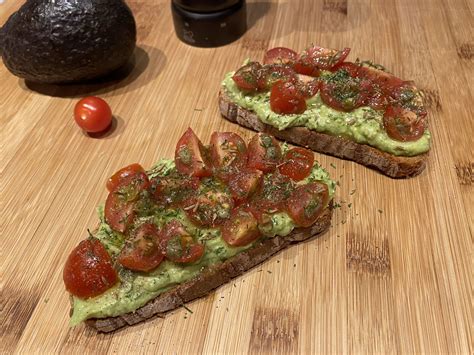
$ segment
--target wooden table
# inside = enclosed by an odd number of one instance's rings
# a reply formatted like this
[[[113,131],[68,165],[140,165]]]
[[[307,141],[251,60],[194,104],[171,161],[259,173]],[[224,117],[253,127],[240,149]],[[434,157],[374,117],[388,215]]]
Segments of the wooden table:
[[[65,88],[27,85],[0,66],[1,275],[0,352],[88,353],[97,352],[215,353],[278,352],[322,353],[473,353],[472,235],[474,228],[474,125],[473,121],[474,63],[473,2],[469,0],[418,0],[378,1],[334,0],[248,1],[249,30],[238,42],[216,49],[197,49],[179,42],[173,31],[168,1],[133,1],[129,1],[138,23],[138,43],[133,71],[123,81]],[[339,182],[336,199],[343,207],[336,209],[331,229],[323,237],[293,247],[204,298],[189,304],[192,314],[181,308],[162,318],[106,335],[98,334],[84,326],[68,328],[68,298],[62,282],[62,269],[68,253],[97,222],[95,207],[106,198],[105,180],[119,168],[135,161],[148,167],[160,157],[172,157],[175,143],[189,125],[206,142],[214,130],[233,130],[248,138],[252,133],[220,118],[216,98],[224,72],[237,68],[245,57],[261,59],[267,47],[286,46],[301,49],[311,43],[335,48],[352,47],[351,59],[362,58],[382,63],[402,78],[413,79],[424,90],[434,139],[427,169],[421,176],[407,180],[394,180],[353,163],[317,154],[317,158]],[[100,95],[111,104],[117,123],[113,131],[100,139],[83,134],[71,117],[77,99],[90,94]],[[0,24],[20,5],[20,1],[6,0],[0,7]]]

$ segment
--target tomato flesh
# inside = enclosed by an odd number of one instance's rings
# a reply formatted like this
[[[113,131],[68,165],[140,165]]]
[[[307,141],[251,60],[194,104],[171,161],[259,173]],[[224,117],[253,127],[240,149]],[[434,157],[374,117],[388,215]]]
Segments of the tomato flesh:
[[[181,263],[189,263],[194,262],[200,259],[204,253],[204,246],[198,242],[196,242],[192,236],[187,232],[182,223],[176,220],[173,220],[167,223],[160,233],[160,247],[163,254],[168,259],[174,262]]]
[[[151,186],[150,190],[155,201],[166,206],[180,206],[183,202],[196,194],[200,184],[199,178],[195,177],[190,177],[175,171],[169,175],[161,177],[156,177],[151,180]]]
[[[280,114],[300,114],[304,112],[307,107],[306,102],[304,97],[295,84],[295,83],[288,81],[287,82],[279,81],[272,88],[270,96],[270,107],[273,112]]]
[[[301,74],[313,76],[319,76],[320,70],[329,70],[334,67],[343,62],[350,52],[350,48],[345,48],[341,51],[338,50],[325,48],[317,46],[310,47],[301,53],[295,65],[295,70]]]
[[[92,96],[81,99],[75,106],[74,111],[74,118],[77,124],[86,132],[95,133],[104,131],[111,125],[112,119],[112,112],[109,105],[101,98]]]
[[[356,78],[352,78],[349,73],[343,70],[339,70],[328,79],[322,82],[321,83],[320,95],[323,102],[327,105],[339,111],[350,111],[361,106],[365,105],[371,91],[371,83],[367,80],[363,80]]]
[[[409,141],[417,141],[423,134],[426,127],[426,119],[425,121],[426,112],[418,114],[415,112],[399,106],[389,106],[384,113],[383,121],[384,127],[389,137],[395,140],[404,142]]]
[[[75,296],[86,299],[100,295],[113,286],[118,282],[118,275],[112,265],[112,261],[104,246],[95,238],[90,238],[83,241],[75,248],[71,252],[66,262],[63,272],[63,279],[65,284],[66,290]]]
[[[329,199],[329,192],[326,184],[317,182],[311,183],[299,186],[293,191],[286,204],[286,210],[296,224],[301,227],[309,227],[315,223],[327,204]]]
[[[258,223],[255,217],[249,212],[242,209],[237,209],[232,212],[231,218],[225,222],[221,229],[222,237],[226,243],[232,246],[244,246],[258,239],[261,235],[261,234],[258,228]]]
[[[259,82],[260,72],[262,67],[260,63],[256,62],[251,62],[238,69],[232,78],[235,83],[241,90],[250,91],[258,91],[259,87],[258,82]]]
[[[297,58],[297,53],[291,49],[283,47],[276,47],[266,51],[263,61],[264,64],[282,64],[293,63]]]
[[[230,132],[215,132],[211,135],[210,156],[211,154],[212,163],[218,174],[222,176],[226,180],[226,176],[240,169],[246,165],[247,161],[247,147],[245,141],[237,134]]]
[[[250,140],[248,147],[248,161],[247,166],[250,168],[259,170],[265,173],[274,171],[276,167],[281,161],[282,156],[281,147],[274,137],[265,133],[258,133]]]
[[[234,200],[235,205],[240,205],[246,201],[254,194],[261,183],[263,172],[259,170],[255,169],[248,169],[250,168],[239,171],[230,177],[228,184],[229,189]]]
[[[175,150],[175,162],[177,170],[182,173],[192,176],[199,177],[211,176],[212,172],[210,167],[211,165],[207,156],[207,151],[201,142],[190,127],[179,140]]]
[[[289,177],[295,181],[300,181],[306,178],[310,173],[312,169],[314,162],[314,156],[313,152],[303,148],[297,147],[291,149],[287,152],[286,152],[282,162],[279,166],[279,171],[280,173]]]
[[[110,177],[107,182],[106,186],[109,192],[110,191],[114,190],[128,180],[128,177],[134,175],[138,173],[145,173],[144,169],[139,163],[134,163],[123,168],[119,170]]]
[[[260,71],[258,82],[258,86],[260,90],[269,90],[279,81],[290,81],[292,82],[296,80],[296,73],[293,68],[287,65],[277,64],[273,64],[271,65],[265,65]]]

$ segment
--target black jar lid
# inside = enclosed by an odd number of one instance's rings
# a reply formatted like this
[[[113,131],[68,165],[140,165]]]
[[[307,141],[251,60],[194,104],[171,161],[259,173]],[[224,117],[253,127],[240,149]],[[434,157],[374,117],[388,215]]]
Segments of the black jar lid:
[[[235,3],[235,4],[221,11],[207,12],[197,12],[189,11],[179,6],[173,1],[171,3],[174,26],[178,38],[189,45],[200,47],[218,47],[233,42],[242,36],[247,29],[245,0],[230,1],[223,1],[229,3]],[[213,2],[203,0],[201,4]],[[190,3],[191,1],[180,0],[184,2]]]
[[[222,11],[238,4],[240,0],[172,0],[174,4],[183,9],[192,12],[202,13],[217,12]]]

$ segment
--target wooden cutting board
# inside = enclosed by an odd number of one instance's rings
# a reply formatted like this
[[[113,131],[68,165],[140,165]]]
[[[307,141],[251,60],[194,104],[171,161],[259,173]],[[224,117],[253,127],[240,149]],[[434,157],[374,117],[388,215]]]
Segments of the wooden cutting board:
[[[0,352],[87,353],[99,352],[210,353],[420,353],[473,353],[472,235],[474,228],[474,122],[473,118],[474,66],[473,2],[469,0],[442,0],[358,1],[354,0],[248,1],[249,30],[238,42],[216,49],[197,49],[179,42],[174,33],[168,1],[128,1],[136,17],[139,36],[134,69],[125,80],[86,86],[51,87],[25,84],[0,65],[0,153],[1,251]],[[200,300],[175,311],[163,319],[154,320],[107,335],[97,334],[83,326],[68,328],[69,301],[62,282],[62,268],[69,252],[97,222],[95,207],[106,198],[105,180],[119,168],[135,161],[148,167],[160,157],[172,157],[175,143],[189,125],[206,142],[214,130],[232,130],[248,138],[252,133],[219,117],[216,97],[225,71],[237,68],[246,57],[261,59],[267,47],[288,46],[299,50],[312,43],[335,48],[352,47],[351,59],[362,58],[381,63],[402,78],[412,79],[423,89],[431,123],[433,146],[425,173],[410,180],[394,180],[353,163],[317,154],[317,158],[339,183],[333,225],[323,237],[293,247]],[[92,94],[105,98],[113,109],[117,123],[111,134],[99,139],[84,135],[72,119],[73,106],[80,97]],[[0,6],[0,23],[4,23],[21,1],[5,0]]]

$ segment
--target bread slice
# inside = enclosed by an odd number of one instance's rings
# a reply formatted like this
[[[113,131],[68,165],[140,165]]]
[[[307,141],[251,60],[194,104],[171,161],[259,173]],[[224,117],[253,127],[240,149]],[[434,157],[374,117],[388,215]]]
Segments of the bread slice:
[[[101,332],[111,332],[127,325],[132,325],[141,322],[154,316],[162,316],[167,312],[177,308],[190,301],[206,295],[214,289],[224,284],[267,259],[276,253],[288,247],[292,244],[306,240],[314,236],[320,235],[328,229],[331,223],[332,211],[332,201],[314,224],[307,228],[295,228],[288,236],[282,237],[278,236],[260,241],[253,247],[221,263],[210,266],[194,278],[175,287],[161,294],[143,306],[134,311],[115,317],[86,320],[86,324]]]
[[[424,153],[413,157],[397,156],[384,152],[368,145],[358,143],[346,138],[317,132],[304,127],[294,127],[281,130],[262,122],[254,112],[241,107],[230,100],[230,99],[222,89],[219,94],[219,106],[221,114],[227,119],[253,130],[268,133],[282,140],[305,147],[309,148],[317,152],[328,154],[341,158],[351,160],[366,166],[377,169],[386,175],[395,178],[404,178],[416,176],[425,169],[428,153]]]

